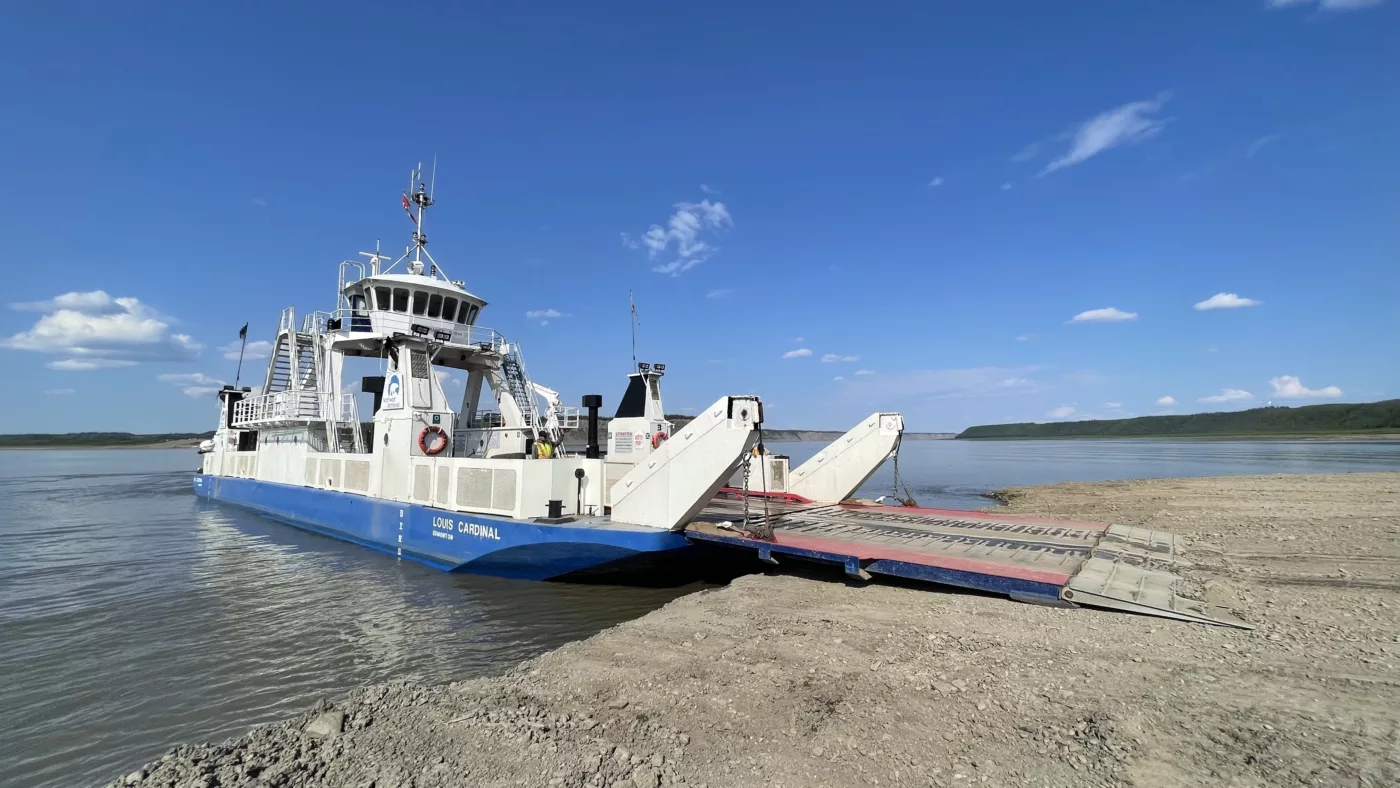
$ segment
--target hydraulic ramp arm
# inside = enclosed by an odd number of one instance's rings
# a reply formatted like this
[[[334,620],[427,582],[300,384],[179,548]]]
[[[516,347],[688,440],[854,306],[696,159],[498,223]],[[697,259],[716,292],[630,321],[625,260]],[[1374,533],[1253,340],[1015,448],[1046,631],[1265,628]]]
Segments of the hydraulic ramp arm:
[[[679,530],[694,519],[710,502],[757,443],[762,416],[762,404],[757,396],[726,396],[715,402],[649,454],[613,485],[610,492],[612,517],[615,521],[643,525],[665,530]]]
[[[851,497],[892,454],[898,446],[904,430],[904,423],[900,413],[874,413],[807,461],[789,473],[786,492],[814,501],[839,502]]]

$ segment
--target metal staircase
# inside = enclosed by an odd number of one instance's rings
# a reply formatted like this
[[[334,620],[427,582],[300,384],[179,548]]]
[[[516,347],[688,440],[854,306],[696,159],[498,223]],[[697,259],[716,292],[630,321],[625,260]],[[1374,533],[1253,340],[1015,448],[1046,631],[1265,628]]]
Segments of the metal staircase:
[[[338,419],[326,421],[331,451],[362,453],[366,451],[363,431],[360,423],[356,398],[353,392],[341,395]]]
[[[501,363],[501,368],[508,390],[520,411],[525,424],[532,428],[538,428],[539,420],[533,388],[525,370],[523,359],[518,344],[513,343],[506,346]]]
[[[323,340],[327,329],[326,317],[318,312],[306,315],[302,326],[297,331],[294,308],[283,309],[266,379],[260,395],[244,398],[235,405],[234,426],[251,429],[319,423],[324,425],[326,446],[329,451],[365,453],[366,446],[360,426],[355,394],[343,394],[337,401],[325,371],[329,368],[328,347]]]

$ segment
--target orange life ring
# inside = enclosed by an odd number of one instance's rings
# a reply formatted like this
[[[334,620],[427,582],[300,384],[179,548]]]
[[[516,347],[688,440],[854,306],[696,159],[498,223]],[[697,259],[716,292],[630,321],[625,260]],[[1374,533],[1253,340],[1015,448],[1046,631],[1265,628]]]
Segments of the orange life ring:
[[[429,456],[437,455],[447,449],[450,443],[450,439],[442,427],[435,425],[429,425],[423,429],[418,437],[418,444],[423,453]],[[434,445],[430,448],[427,442],[429,435],[441,436],[441,442],[434,440]]]
[[[658,431],[651,436],[651,443],[654,449],[658,449],[662,443],[663,443],[670,437],[662,431]]]

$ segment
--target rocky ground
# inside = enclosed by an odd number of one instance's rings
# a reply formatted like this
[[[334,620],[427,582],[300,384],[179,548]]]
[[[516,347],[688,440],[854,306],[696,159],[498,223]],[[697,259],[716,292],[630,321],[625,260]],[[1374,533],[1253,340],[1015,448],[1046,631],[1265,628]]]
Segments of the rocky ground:
[[[1258,627],[1246,632],[1108,612],[1034,607],[1000,598],[881,585],[849,585],[833,576],[746,576],[720,590],[681,598],[659,611],[539,657],[506,676],[443,686],[396,684],[366,688],[288,721],[222,744],[177,747],[159,761],[114,782],[114,786],[586,786],[1077,786],[1392,786],[1400,776],[1400,473],[1186,479],[1062,485],[1006,491],[1011,511],[1164,527],[1190,539],[1191,583]]]

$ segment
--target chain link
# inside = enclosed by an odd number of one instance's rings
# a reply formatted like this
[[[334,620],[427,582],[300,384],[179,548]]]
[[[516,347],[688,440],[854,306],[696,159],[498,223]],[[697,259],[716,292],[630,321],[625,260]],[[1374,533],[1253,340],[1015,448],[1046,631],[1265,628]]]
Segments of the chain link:
[[[909,492],[907,486],[902,484],[899,465],[899,452],[902,442],[902,434],[897,440],[892,454],[893,466],[893,480],[892,497],[904,507],[917,507],[916,503]],[[904,496],[899,495],[902,487]]]
[[[741,493],[743,509],[743,514],[742,531],[747,535],[750,531],[749,490],[750,473],[752,454],[751,452],[746,452],[742,464],[742,482]]]
[[[759,534],[763,539],[772,540],[774,535],[769,510],[769,493],[767,476],[768,464],[763,439],[762,426],[761,422],[758,426],[758,441],[754,451],[760,462],[760,471],[763,488],[762,494],[764,519],[762,528]]]

